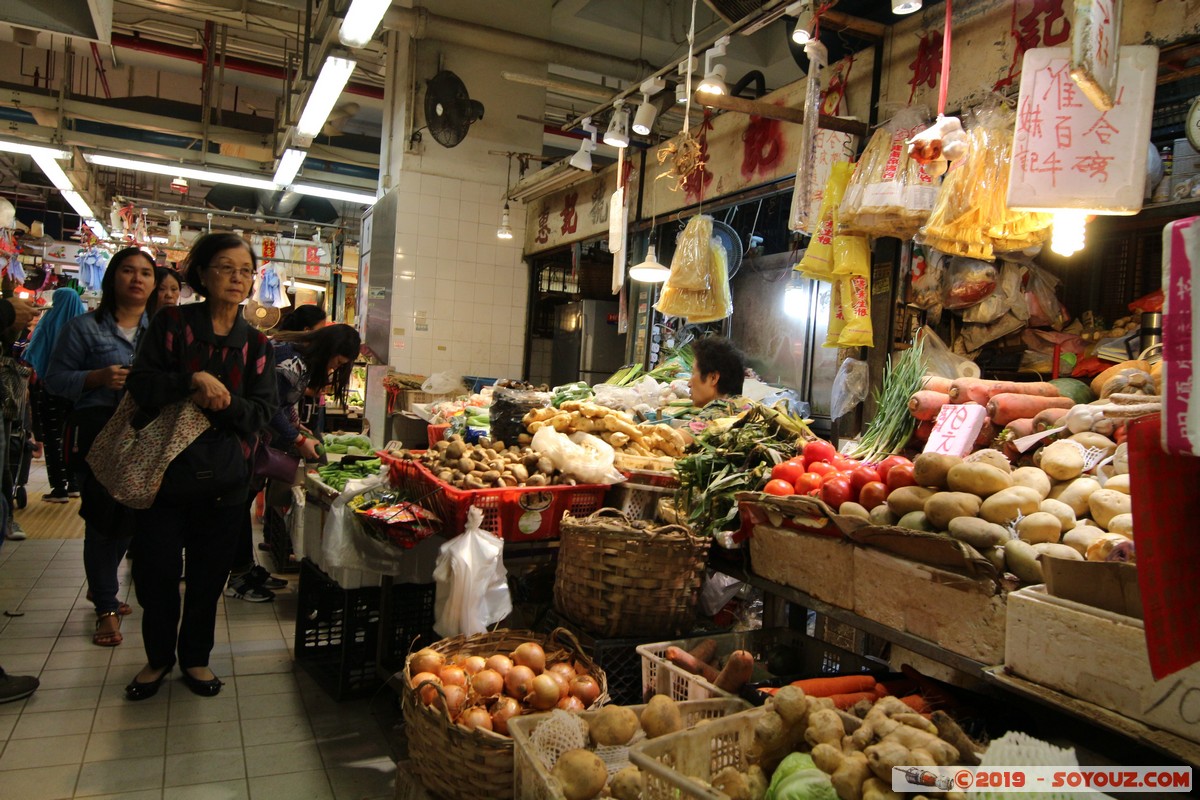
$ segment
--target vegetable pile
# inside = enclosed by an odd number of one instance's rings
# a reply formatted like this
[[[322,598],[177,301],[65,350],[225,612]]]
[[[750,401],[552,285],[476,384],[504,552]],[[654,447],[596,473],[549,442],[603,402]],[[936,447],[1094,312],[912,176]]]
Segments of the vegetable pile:
[[[597,435],[619,452],[646,457],[666,456],[676,458],[681,457],[688,443],[683,434],[670,426],[650,424],[636,425],[628,414],[586,401],[569,400],[556,407],[534,409],[526,414],[522,421],[531,435],[544,427],[550,427],[560,433],[568,434],[579,432]]]
[[[449,439],[438,442],[419,456],[409,451],[402,451],[401,457],[409,459],[418,458],[440,480],[457,488],[469,490],[525,486],[576,485],[575,480],[560,473],[551,461],[529,447],[508,446],[505,442],[482,437],[476,445],[467,444],[461,436],[454,435]]]
[[[889,362],[883,378],[882,389],[875,392],[877,410],[876,415],[867,426],[853,456],[868,461],[876,461],[897,452],[907,444],[916,426],[913,418],[908,412],[909,397],[922,388],[924,377],[924,367],[922,362],[923,340],[918,338],[910,348],[906,350],[893,362]]]
[[[379,458],[349,463],[332,463],[318,467],[316,471],[320,479],[323,483],[340,492],[344,490],[349,481],[370,477],[379,473],[382,464]]]
[[[324,438],[323,446],[327,453],[347,455],[370,455],[373,451],[370,440],[360,434],[327,434]]]

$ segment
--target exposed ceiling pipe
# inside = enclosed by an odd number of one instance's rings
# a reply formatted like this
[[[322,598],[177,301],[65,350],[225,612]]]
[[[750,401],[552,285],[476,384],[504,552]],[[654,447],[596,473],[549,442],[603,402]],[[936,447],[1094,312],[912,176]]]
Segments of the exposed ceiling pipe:
[[[111,93],[106,74],[97,44],[93,42],[90,47],[101,85],[106,99],[111,99]]]
[[[434,14],[423,8],[404,8],[393,5],[384,15],[382,25],[383,29],[399,31],[415,39],[429,39],[536,62],[545,62],[608,75],[630,81],[641,80],[653,66],[644,61],[625,59],[608,54]]]
[[[562,79],[551,79],[507,71],[502,71],[501,75],[505,80],[520,84],[541,87],[557,91],[567,95],[596,100],[601,100],[611,96],[611,89]]]

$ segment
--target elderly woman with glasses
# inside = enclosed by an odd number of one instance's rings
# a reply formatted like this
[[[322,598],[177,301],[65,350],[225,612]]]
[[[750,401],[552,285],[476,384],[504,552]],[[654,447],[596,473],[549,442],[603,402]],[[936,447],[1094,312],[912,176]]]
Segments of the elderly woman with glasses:
[[[177,661],[188,689],[201,696],[215,696],[223,685],[210,668],[217,606],[233,557],[250,483],[250,457],[255,436],[267,425],[277,406],[273,351],[266,337],[242,319],[240,304],[249,296],[257,267],[254,253],[243,239],[233,234],[209,234],[195,241],[186,263],[186,282],[206,302],[162,308],[152,320],[128,379],[128,390],[141,413],[151,415],[171,404],[189,399],[207,415],[211,427],[169,463],[153,507],[139,512],[135,529],[134,585],[143,613],[142,630],[147,663],[126,688],[127,698],[138,701],[154,695]],[[181,610],[179,579],[182,569],[186,586]]]

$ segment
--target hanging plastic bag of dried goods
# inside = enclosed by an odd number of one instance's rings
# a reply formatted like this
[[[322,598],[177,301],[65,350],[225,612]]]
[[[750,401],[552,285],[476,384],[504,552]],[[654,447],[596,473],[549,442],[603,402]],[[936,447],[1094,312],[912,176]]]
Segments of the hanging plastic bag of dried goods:
[[[905,238],[911,237],[928,218],[937,196],[937,180],[928,173],[921,164],[909,156],[906,139],[927,125],[927,116],[923,109],[907,108],[897,113],[886,126],[876,131],[863,154],[847,187],[839,212],[839,223],[842,230]]]
[[[713,237],[710,241],[712,268],[710,277],[711,289],[706,295],[705,307],[697,313],[688,315],[687,321],[694,324],[719,321],[731,315],[733,308],[728,271],[728,257],[724,245],[718,237]]]
[[[998,278],[996,266],[992,263],[977,259],[953,257],[947,267],[945,292],[943,303],[946,308],[954,310],[967,308],[984,300],[996,290]]]
[[[822,346],[829,348],[839,348],[839,340],[846,323],[846,318],[843,306],[843,295],[840,284],[842,280],[836,278],[831,282],[822,282],[822,294],[824,294],[824,286],[829,286],[829,318],[826,339]]]
[[[806,83],[804,114],[805,125],[800,140],[792,208],[792,226],[794,230],[812,231],[820,224],[811,220],[811,205],[809,198],[815,189],[813,185],[816,171],[815,155],[820,113],[820,71],[828,62],[828,51],[818,39],[813,38],[803,46],[810,65]]]
[[[697,215],[690,220],[677,239],[676,247],[666,285],[672,288],[698,291],[707,290],[711,287],[708,280],[711,269],[711,258],[710,241],[713,234],[712,217],[705,215]]]
[[[962,319],[966,323],[977,323],[984,324],[993,322],[1010,311],[1016,318],[1024,320],[1029,319],[1029,308],[1022,288],[1023,272],[1021,265],[1011,261],[999,261],[999,273],[996,290],[981,302],[964,310]]]
[[[949,257],[925,245],[913,244],[910,266],[911,294],[908,303],[923,310],[932,311],[936,309],[939,314],[942,306],[944,266]]]
[[[841,203],[853,166],[847,162],[839,162],[833,165],[822,203],[819,225],[802,259],[795,269],[811,279],[827,281],[833,279],[833,240],[837,225],[837,210]]]
[[[873,345],[873,335],[870,311],[870,284],[868,275],[853,275],[840,279],[840,290],[842,297],[842,306],[845,323],[839,334],[838,343],[839,347],[869,347]]]

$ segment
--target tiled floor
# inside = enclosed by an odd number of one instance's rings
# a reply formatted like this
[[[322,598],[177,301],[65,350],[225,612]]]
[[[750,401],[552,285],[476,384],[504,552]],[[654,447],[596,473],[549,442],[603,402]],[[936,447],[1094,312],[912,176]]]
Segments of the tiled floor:
[[[81,540],[32,540],[3,543],[0,554],[0,666],[12,674],[39,674],[42,687],[29,699],[0,705],[0,798],[47,800],[88,797],[132,800],[364,800],[393,797],[394,768],[387,732],[394,719],[394,696],[386,689],[371,700],[336,703],[293,661],[291,650],[296,599],[290,587],[280,592],[274,602],[257,604],[223,597],[218,618],[212,668],[227,683],[218,698],[197,698],[178,680],[178,669],[156,697],[136,704],[125,700],[123,688],[145,661],[139,630],[140,609],[129,595],[128,561],[122,566],[122,594],[135,609],[123,623],[124,643],[112,649],[91,644],[94,612],[86,599]]]

